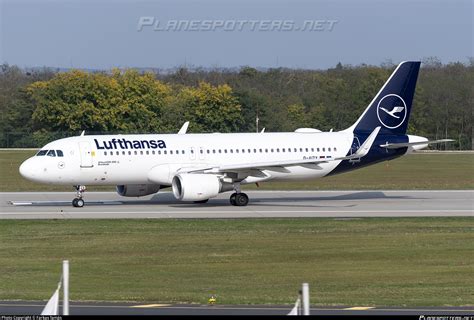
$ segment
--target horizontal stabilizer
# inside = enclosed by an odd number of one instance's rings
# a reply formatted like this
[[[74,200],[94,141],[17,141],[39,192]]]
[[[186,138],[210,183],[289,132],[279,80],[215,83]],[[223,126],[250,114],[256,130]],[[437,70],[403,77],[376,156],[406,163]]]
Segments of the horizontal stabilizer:
[[[425,145],[439,143],[455,141],[451,139],[442,139],[440,140],[433,140],[429,141],[428,139],[427,141],[400,143],[387,143],[383,145],[379,146],[382,147],[389,149],[395,149],[408,147],[412,146]]]
[[[374,142],[381,128],[380,126],[377,126],[365,141],[359,148],[355,153],[349,156],[337,158],[334,160],[346,160],[357,159],[363,157],[368,153]]]

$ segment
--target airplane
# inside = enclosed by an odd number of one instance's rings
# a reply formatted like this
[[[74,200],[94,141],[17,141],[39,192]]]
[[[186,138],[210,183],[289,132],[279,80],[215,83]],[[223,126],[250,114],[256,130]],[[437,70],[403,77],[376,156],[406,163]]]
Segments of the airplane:
[[[250,198],[240,190],[242,185],[267,181],[313,179],[320,178],[354,170],[384,161],[391,160],[426,147],[430,144],[451,141],[447,139],[429,141],[427,138],[406,134],[420,63],[416,61],[401,62],[355,123],[345,130],[325,132],[312,128],[301,128],[293,132],[226,133],[186,134],[188,123],[176,134],[104,135],[81,135],[57,140],[47,144],[34,156],[23,162],[18,170],[25,179],[48,184],[71,185],[76,188],[76,196],[72,201],[73,207],[84,207],[85,185],[114,185],[118,194],[125,197],[138,197],[153,194],[164,188],[171,187],[176,200],[203,203],[223,192],[234,191],[230,197],[230,203],[235,206],[246,206]]]

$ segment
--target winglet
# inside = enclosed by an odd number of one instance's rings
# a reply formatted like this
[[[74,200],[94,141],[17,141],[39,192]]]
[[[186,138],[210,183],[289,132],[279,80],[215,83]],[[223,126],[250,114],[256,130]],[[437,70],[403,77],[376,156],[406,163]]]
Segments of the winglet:
[[[187,121],[187,123],[186,121],[178,132],[178,134],[186,134],[189,124],[189,121]]]
[[[381,128],[382,127],[378,126],[372,132],[365,141],[354,154],[344,157],[334,159],[337,160],[346,160],[355,159],[363,157],[368,153],[374,142]]]

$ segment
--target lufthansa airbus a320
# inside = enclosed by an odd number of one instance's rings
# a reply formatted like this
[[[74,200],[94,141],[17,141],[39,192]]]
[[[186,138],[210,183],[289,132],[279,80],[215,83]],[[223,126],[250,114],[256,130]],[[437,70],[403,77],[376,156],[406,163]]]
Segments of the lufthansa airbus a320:
[[[186,134],[186,126],[177,134],[115,135],[83,135],[57,140],[47,144],[34,156],[26,160],[19,168],[21,175],[27,179],[43,183],[75,186],[77,194],[72,203],[75,208],[84,206],[85,185],[115,185],[120,196],[135,197],[153,194],[164,188],[171,187],[177,200],[203,203],[223,192],[231,191],[230,204],[237,206],[246,206],[250,199],[241,190],[241,185],[266,181],[311,179],[324,177],[357,169],[383,161],[391,160],[434,143],[452,141],[447,139],[431,141],[423,137],[406,134],[417,79],[421,62],[401,62],[356,122],[347,129],[336,132],[322,132],[316,129],[302,128],[294,132],[272,133]]]

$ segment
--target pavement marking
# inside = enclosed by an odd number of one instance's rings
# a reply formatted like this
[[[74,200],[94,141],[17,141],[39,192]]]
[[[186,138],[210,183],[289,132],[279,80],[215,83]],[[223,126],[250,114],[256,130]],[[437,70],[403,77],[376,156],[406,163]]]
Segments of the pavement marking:
[[[359,306],[361,307],[353,307],[345,308],[342,310],[367,310],[376,308],[374,307],[365,307]]]
[[[232,210],[220,211],[214,210],[200,211],[191,209],[187,211],[158,211],[160,210],[152,211],[147,211],[143,210],[137,211],[79,211],[80,209],[77,211],[47,212],[28,212],[24,211],[12,212],[1,212],[0,216],[5,215],[39,215],[76,214],[112,214],[116,215],[125,214],[189,214],[193,215],[202,214],[213,214],[218,215],[239,213],[244,214],[265,214],[286,213],[290,212],[294,214],[297,213],[337,214],[337,213],[364,214],[376,213],[381,214],[387,214],[394,213],[398,214],[403,213],[408,213],[412,214],[417,213],[470,213],[474,216],[474,210],[454,210],[450,209],[446,210],[290,210],[241,210]]]
[[[139,305],[129,306],[132,308],[151,308],[168,307],[172,305],[170,304],[150,304],[146,305]]]

